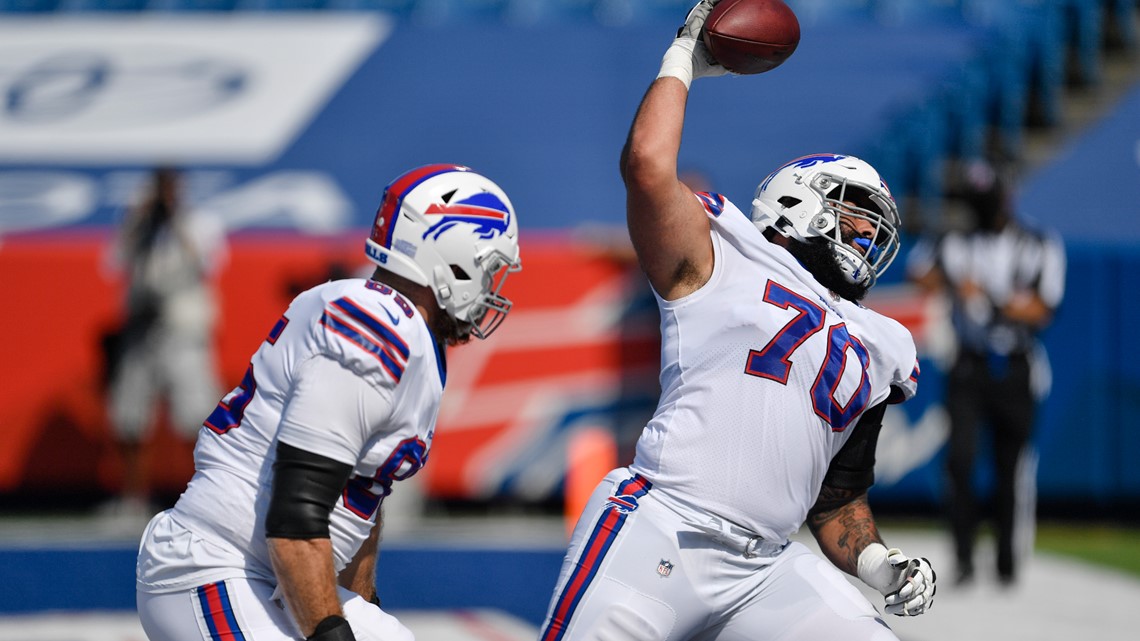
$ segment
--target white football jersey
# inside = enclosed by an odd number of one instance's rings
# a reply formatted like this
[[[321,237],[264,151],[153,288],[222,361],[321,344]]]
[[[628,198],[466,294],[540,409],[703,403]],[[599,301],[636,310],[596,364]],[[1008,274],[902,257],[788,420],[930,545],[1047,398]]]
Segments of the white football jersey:
[[[374,525],[381,502],[393,483],[413,475],[427,460],[446,374],[444,358],[419,311],[399,293],[376,281],[353,279],[326,283],[298,295],[259,347],[240,385],[222,400],[201,428],[195,450],[195,475],[174,507],[153,519],[143,540],[137,570],[140,587],[149,592],[171,591],[242,575],[274,580],[263,528],[270,497],[277,440],[354,466],[352,476],[330,517],[330,532],[337,572],[350,562]]]
[[[661,398],[655,414],[640,436],[631,470],[648,478],[656,491],[774,541],[783,540],[799,528],[816,499],[829,464],[853,432],[862,412],[887,399],[894,386],[900,401],[915,394],[917,382],[916,348],[908,331],[896,321],[834,295],[821,285],[787,250],[768,241],[740,210],[716,193],[698,195],[710,215],[715,264],[710,280],[697,291],[671,302],[657,297],[661,314]]]

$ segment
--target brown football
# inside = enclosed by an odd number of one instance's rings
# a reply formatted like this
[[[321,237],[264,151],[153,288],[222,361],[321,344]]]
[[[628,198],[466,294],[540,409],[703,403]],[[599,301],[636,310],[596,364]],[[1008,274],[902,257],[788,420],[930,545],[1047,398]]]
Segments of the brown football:
[[[702,34],[704,42],[716,60],[730,71],[740,74],[755,74],[768,71],[780,65],[795,51],[800,39],[800,29],[798,20],[793,11],[781,0],[723,0],[714,7],[706,21]]]

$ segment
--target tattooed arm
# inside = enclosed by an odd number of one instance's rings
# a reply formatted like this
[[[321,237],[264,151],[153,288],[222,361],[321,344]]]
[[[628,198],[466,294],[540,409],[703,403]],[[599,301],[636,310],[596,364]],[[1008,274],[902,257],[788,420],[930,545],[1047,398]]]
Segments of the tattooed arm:
[[[857,560],[861,552],[870,544],[883,542],[872,515],[865,490],[850,490],[824,484],[816,502],[808,515],[808,525],[825,556],[840,569],[852,575],[857,575]]]
[[[935,593],[935,574],[926,558],[910,558],[896,548],[886,549],[868,503],[866,491],[873,485],[874,453],[886,406],[885,402],[864,413],[851,436],[832,460],[821,486],[816,502],[809,512],[807,522],[823,553],[836,567],[858,578],[884,595],[887,613],[905,616],[921,615],[930,605]]]
[[[826,557],[840,569],[855,576],[859,554],[870,544],[882,542],[867,500],[867,491],[874,482],[875,449],[886,407],[885,402],[866,411],[854,428],[852,435],[832,460],[815,504],[808,513],[808,525]]]

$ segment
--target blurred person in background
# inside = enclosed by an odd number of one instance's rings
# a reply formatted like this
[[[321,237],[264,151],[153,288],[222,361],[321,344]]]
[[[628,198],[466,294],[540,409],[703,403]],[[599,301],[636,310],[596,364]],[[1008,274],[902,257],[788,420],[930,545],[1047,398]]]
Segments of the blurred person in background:
[[[966,230],[949,232],[937,240],[921,240],[908,256],[907,275],[923,289],[950,297],[951,321],[956,338],[956,352],[947,380],[945,402],[950,420],[948,463],[949,517],[956,555],[958,583],[969,584],[975,577],[974,550],[980,518],[980,500],[975,491],[975,460],[981,428],[988,425],[992,439],[996,482],[993,503],[997,540],[996,570],[999,581],[1006,586],[1016,581],[1019,553],[1030,544],[1035,500],[1035,458],[1030,443],[1037,405],[1048,392],[1051,377],[1048,361],[1037,335],[1048,325],[1064,294],[1066,257],[1059,236],[1019,221],[1015,215],[1010,177],[987,161],[968,164],[964,172],[964,198],[973,219]],[[1016,542],[1018,532],[1026,532],[1025,540]]]
[[[883,594],[888,614],[921,615],[933,601],[936,577],[928,561],[884,546],[866,497],[873,480],[874,452],[886,405],[909,399],[917,390],[916,349],[905,327],[858,304],[899,250],[897,205],[876,171],[861,159],[835,154],[808,155],[781,166],[758,185],[750,217],[718,193],[693,193],[676,168],[690,84],[696,78],[726,74],[698,37],[715,0],[696,4],[664,56],[660,74],[646,92],[630,130],[619,166],[627,191],[627,224],[638,261],[654,291],[661,316],[661,394],[655,414],[642,431],[632,466],[615,469],[597,486],[575,528],[540,635],[542,641],[601,639],[849,639],[896,639],[873,606],[839,571],[856,576]],[[828,560],[788,537],[806,522]]]
[[[195,451],[195,475],[173,508],[154,516],[143,535],[136,568],[138,613],[150,641],[209,641],[214,639],[342,641],[408,641],[412,632],[380,608],[375,564],[382,523],[381,505],[396,483],[414,475],[427,461],[446,378],[445,348],[491,335],[512,307],[500,293],[509,273],[520,269],[517,220],[507,195],[491,180],[459,165],[428,165],[398,176],[385,190],[365,249],[376,266],[371,277],[329,281],[302,292],[294,299],[254,353],[241,384],[221,400],[203,424]],[[400,589],[399,576],[392,578],[392,589]]]
[[[111,516],[152,516],[150,488],[142,455],[142,443],[157,421],[160,402],[165,401],[173,427],[180,436],[193,441],[204,415],[220,395],[213,344],[218,307],[212,280],[225,257],[225,230],[208,217],[190,215],[184,204],[180,176],[173,168],[161,167],[153,172],[139,201],[128,210],[113,248],[113,261],[126,275],[125,318],[111,348],[109,369],[109,416],[123,472],[120,496],[101,509]]]

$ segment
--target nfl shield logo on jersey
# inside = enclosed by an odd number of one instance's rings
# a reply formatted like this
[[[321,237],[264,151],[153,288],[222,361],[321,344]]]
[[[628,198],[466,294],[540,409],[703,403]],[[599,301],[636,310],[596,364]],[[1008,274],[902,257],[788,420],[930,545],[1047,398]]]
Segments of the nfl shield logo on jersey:
[[[674,564],[667,560],[662,559],[657,568],[657,573],[662,577],[666,577],[670,576],[671,572],[674,567]]]

